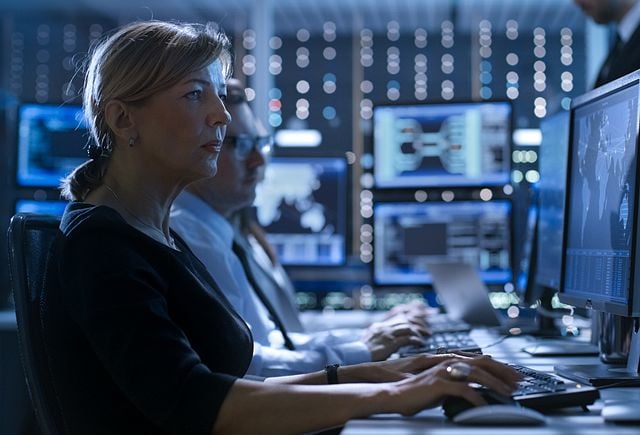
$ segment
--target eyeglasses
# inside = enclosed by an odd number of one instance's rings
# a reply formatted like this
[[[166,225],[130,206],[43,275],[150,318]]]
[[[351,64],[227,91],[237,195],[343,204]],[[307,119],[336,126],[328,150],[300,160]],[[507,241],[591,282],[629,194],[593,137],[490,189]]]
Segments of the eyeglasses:
[[[255,137],[248,135],[240,135],[236,136],[225,136],[223,143],[234,147],[235,157],[239,160],[246,160],[254,149],[258,152],[265,156],[269,154],[272,148],[272,138],[268,136],[264,137]]]

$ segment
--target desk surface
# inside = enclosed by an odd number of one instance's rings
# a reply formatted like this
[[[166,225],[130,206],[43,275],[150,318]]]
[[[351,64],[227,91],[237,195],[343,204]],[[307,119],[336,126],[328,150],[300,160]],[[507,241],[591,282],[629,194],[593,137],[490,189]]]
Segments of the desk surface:
[[[637,400],[640,404],[640,388],[612,388],[602,390],[600,399],[585,412],[578,408],[569,408],[548,413],[549,423],[544,426],[527,427],[509,426],[483,426],[469,427],[453,424],[445,418],[440,407],[423,411],[415,416],[406,418],[396,414],[375,415],[369,418],[349,421],[341,433],[343,435],[361,435],[377,433],[402,434],[421,434],[427,432],[431,435],[448,434],[488,434],[492,435],[513,434],[586,434],[590,435],[601,434],[640,434],[640,426],[630,426],[605,423],[600,415],[604,400]],[[600,362],[597,357],[534,357],[522,352],[522,348],[537,341],[533,337],[511,337],[486,349],[484,353],[502,361],[520,364],[542,371],[552,372],[554,364],[587,364]],[[472,336],[483,349],[495,342],[498,337],[486,331],[472,331]]]

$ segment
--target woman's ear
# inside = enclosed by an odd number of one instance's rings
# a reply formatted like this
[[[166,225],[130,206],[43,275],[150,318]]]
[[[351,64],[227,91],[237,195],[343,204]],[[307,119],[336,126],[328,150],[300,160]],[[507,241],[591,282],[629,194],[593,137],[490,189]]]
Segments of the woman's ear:
[[[137,133],[135,130],[135,123],[132,114],[128,105],[119,100],[111,100],[106,104],[105,111],[105,119],[108,126],[114,134],[116,141],[123,144],[127,144],[131,138],[137,137]]]

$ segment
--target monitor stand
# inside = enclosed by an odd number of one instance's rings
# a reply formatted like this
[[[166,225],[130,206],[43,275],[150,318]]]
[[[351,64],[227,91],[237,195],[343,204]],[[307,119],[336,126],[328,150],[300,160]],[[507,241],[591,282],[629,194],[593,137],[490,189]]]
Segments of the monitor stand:
[[[580,332],[575,329],[570,329],[564,326],[560,328],[556,323],[558,309],[553,309],[551,301],[554,293],[546,289],[540,297],[540,304],[537,310],[536,317],[536,328],[523,331],[524,333],[538,338],[536,343],[523,348],[523,351],[533,356],[547,357],[550,356],[575,356],[598,355],[599,351],[598,347],[590,343],[578,341],[572,339]]]
[[[543,357],[552,356],[575,356],[598,355],[599,350],[598,346],[585,342],[572,339],[579,334],[579,330],[570,328],[566,326],[558,326],[556,322],[557,315],[553,312],[559,311],[551,306],[552,292],[545,292],[540,299],[540,303],[536,317],[536,321],[537,329],[530,331],[526,331],[527,335],[539,338],[535,343],[525,347],[522,350],[530,355]]]
[[[640,367],[640,318],[633,319],[632,339],[626,366],[614,366],[602,364],[590,365],[558,365],[554,367],[554,371],[559,375],[582,383],[589,384],[596,387],[605,386],[613,386],[613,384],[621,384],[615,386],[636,386],[640,385],[640,375],[638,371]]]

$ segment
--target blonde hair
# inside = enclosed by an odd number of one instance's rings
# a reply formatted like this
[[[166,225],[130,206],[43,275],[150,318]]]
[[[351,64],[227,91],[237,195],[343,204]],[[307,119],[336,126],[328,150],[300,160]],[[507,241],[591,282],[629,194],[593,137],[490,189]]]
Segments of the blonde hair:
[[[93,189],[99,186],[106,171],[114,144],[113,133],[105,121],[105,105],[114,98],[126,103],[141,102],[158,92],[169,88],[179,82],[186,75],[209,65],[216,60],[220,61],[225,77],[230,77],[232,63],[229,39],[212,24],[196,24],[156,21],[135,22],[125,26],[99,44],[93,49],[86,72],[83,99],[84,116],[91,133],[92,141],[88,147],[90,160],[77,167],[61,184],[62,196],[67,199],[83,201]]]

